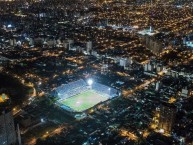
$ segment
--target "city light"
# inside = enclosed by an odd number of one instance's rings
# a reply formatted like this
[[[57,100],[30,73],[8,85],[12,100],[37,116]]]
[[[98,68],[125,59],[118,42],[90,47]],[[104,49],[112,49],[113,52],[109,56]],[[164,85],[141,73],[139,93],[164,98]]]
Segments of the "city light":
[[[192,131],[193,113],[192,109],[193,97],[193,5],[192,0],[69,0],[34,0],[26,2],[17,0],[0,0],[0,109],[1,135],[6,137],[0,139],[0,143],[35,145],[44,144],[121,144],[166,144],[170,145],[185,144],[193,144],[193,135]]]

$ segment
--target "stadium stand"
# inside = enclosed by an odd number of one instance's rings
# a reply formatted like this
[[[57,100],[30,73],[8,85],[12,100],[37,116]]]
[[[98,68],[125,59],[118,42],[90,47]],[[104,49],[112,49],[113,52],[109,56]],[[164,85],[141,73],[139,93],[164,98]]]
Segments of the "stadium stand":
[[[73,82],[72,82],[68,84],[63,85],[59,87],[55,90],[57,93],[58,97],[62,100],[63,100],[67,98],[71,97],[84,91],[85,90],[87,90],[87,85],[85,81],[81,79],[82,80],[80,80]]]
[[[92,89],[100,93],[104,94],[108,94],[110,97],[111,98],[116,96],[117,94],[117,90],[115,89],[102,84],[94,82],[92,86]]]

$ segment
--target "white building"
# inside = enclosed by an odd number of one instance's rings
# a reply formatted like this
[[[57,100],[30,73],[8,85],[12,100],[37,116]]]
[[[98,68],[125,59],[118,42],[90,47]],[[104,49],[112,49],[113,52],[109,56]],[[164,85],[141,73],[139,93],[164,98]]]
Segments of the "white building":
[[[88,54],[92,49],[92,41],[88,41],[86,45],[86,48]]]
[[[99,57],[99,53],[98,55],[97,51],[92,51],[91,54],[96,57]]]
[[[185,88],[183,90],[182,88],[181,95],[181,96],[186,97],[190,96],[189,95],[189,90]]]
[[[9,40],[10,46],[16,46],[17,44],[17,42],[15,38]]]
[[[158,81],[157,83],[156,81],[156,87],[155,89],[157,92],[160,88],[160,81]]]
[[[34,41],[33,38],[29,38],[29,45],[32,45],[30,46],[34,45]]]
[[[64,42],[63,44],[64,48],[66,48],[67,50],[68,46],[68,42]]]
[[[104,64],[104,62],[101,67],[101,74],[104,74],[108,72],[108,64]]]
[[[189,47],[193,48],[193,35],[189,35],[183,39],[184,46],[185,45]]]
[[[189,40],[191,41],[186,41],[185,45],[186,43],[186,46],[191,47],[193,48],[193,40]]]
[[[74,45],[74,40],[70,39],[67,40],[69,48],[67,49],[71,50],[73,43]]]
[[[163,66],[159,65],[156,67],[156,71],[159,72],[161,72],[163,70]]]
[[[119,65],[125,67],[128,65],[128,59],[126,58],[120,58]]]
[[[148,67],[148,71],[152,71],[153,68],[151,63],[149,63],[147,67]]]

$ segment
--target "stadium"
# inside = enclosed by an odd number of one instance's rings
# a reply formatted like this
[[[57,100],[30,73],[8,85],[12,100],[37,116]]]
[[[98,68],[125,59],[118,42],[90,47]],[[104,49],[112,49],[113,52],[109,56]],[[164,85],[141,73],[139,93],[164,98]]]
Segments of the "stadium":
[[[62,85],[55,89],[55,95],[58,99],[57,101],[57,105],[61,107],[63,109],[70,112],[83,112],[91,108],[96,105],[118,96],[119,92],[115,89],[99,83],[95,82],[91,79],[87,80],[87,82],[82,79]]]

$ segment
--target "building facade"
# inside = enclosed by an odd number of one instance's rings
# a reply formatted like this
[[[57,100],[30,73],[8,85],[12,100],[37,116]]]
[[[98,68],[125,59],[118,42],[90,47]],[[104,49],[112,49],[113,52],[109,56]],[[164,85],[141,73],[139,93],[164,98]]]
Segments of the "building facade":
[[[14,123],[13,116],[11,111],[7,112],[3,111],[2,113],[1,111],[0,120],[0,145],[11,145],[16,143],[16,133]]]
[[[171,134],[173,125],[174,125],[174,123],[176,112],[176,107],[170,104],[163,103],[165,104],[162,104],[160,111],[159,123],[158,125],[160,132],[168,134]]]

